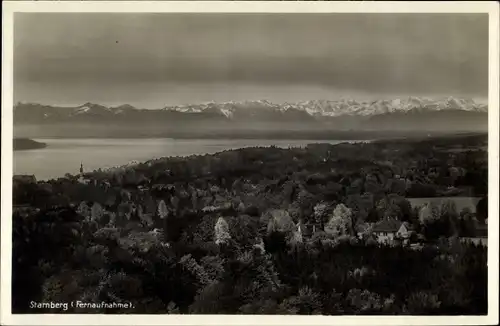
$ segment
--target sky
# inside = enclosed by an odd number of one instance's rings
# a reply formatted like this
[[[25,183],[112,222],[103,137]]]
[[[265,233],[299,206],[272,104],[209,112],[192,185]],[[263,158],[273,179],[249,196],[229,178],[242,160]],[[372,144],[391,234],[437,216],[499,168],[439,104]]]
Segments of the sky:
[[[312,14],[106,13],[16,13],[14,23],[14,100],[57,105],[78,105],[89,102],[111,105],[130,104],[143,108],[155,108],[171,105],[218,101],[266,99],[277,102],[347,97],[362,98],[390,98],[406,96],[457,96],[479,98],[487,97],[488,81],[488,18],[486,14],[362,14],[358,13]]]

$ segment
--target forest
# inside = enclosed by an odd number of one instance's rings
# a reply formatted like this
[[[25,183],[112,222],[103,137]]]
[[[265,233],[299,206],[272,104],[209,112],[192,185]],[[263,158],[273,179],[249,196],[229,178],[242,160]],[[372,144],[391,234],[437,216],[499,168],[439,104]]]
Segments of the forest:
[[[13,143],[13,149],[14,151],[19,150],[27,150],[44,148],[47,147],[45,143],[38,142],[31,139],[25,138],[14,138]]]
[[[13,208],[12,313],[197,314],[438,315],[478,315],[487,313],[487,246],[461,241],[464,237],[474,237],[476,228],[487,223],[488,160],[486,135],[458,135],[339,144],[312,144],[302,148],[255,147],[187,157],[167,157],[112,169],[94,171],[47,181],[19,176],[13,178]],[[416,249],[407,242],[380,243],[372,228],[385,219],[408,223],[414,232],[409,242],[421,245]],[[128,303],[128,308],[70,306],[68,310],[56,309],[33,309],[32,302],[78,302],[90,303]],[[411,198],[447,198],[440,206],[412,207]],[[454,198],[481,198],[476,207],[459,209]]]

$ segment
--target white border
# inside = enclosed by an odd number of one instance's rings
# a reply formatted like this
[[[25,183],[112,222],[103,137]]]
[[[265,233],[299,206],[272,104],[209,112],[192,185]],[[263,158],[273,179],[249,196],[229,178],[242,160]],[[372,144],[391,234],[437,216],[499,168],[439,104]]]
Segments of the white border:
[[[66,1],[61,2],[37,1],[2,2],[3,11],[2,28],[2,122],[1,211],[1,231],[1,289],[0,324],[5,325],[200,325],[398,325],[493,325],[498,323],[498,239],[499,141],[499,38],[499,14],[498,3],[493,1],[441,2],[405,2],[401,1],[389,2],[276,2],[258,1],[254,2],[222,1],[188,1],[184,2],[170,1],[161,2],[145,1],[104,1],[88,2]],[[489,217],[488,280],[489,292],[488,297],[489,307],[487,316],[443,316],[431,317],[397,316],[384,317],[358,316],[333,317],[327,316],[287,316],[187,315],[178,316],[166,315],[14,315],[10,314],[11,296],[10,281],[11,277],[12,177],[12,120],[13,94],[12,90],[13,28],[13,12],[246,12],[263,13],[268,12],[285,13],[359,12],[416,13],[489,13],[489,203]]]

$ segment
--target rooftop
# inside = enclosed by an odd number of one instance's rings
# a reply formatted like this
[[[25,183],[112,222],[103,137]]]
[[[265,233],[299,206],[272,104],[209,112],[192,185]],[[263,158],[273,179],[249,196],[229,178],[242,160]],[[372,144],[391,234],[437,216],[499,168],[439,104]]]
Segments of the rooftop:
[[[385,219],[374,225],[373,230],[372,228],[373,232],[397,232],[400,228],[403,223],[403,222],[400,221],[395,219]]]

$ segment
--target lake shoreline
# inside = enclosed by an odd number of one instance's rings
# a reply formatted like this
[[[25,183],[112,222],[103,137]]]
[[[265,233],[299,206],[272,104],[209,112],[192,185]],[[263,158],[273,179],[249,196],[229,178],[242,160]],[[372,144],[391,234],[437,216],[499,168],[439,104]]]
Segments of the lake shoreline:
[[[308,140],[313,141],[324,141],[328,140],[345,141],[365,141],[369,139],[372,141],[380,141],[402,139],[415,139],[423,137],[447,137],[476,136],[487,135],[487,132],[466,132],[462,133],[418,133],[406,135],[401,135],[397,134],[375,137],[368,137],[369,135],[352,136],[348,138],[349,135],[329,137],[325,135],[298,135],[294,136],[288,135],[269,137],[255,135],[251,136],[234,135],[236,136],[222,135],[202,136],[198,135],[170,136],[121,136],[108,137],[94,136],[76,136],[72,137],[60,136],[45,136],[43,135],[31,137],[31,139],[62,140],[104,139],[109,140],[194,140],[254,140],[277,141],[283,141],[287,140],[302,141]]]
[[[39,138],[35,141],[47,143],[47,148],[42,150],[22,151],[15,151],[14,158],[14,175],[20,174],[35,175],[38,180],[46,180],[61,177],[66,173],[78,174],[81,163],[86,172],[129,165],[132,162],[144,162],[169,157],[186,157],[194,155],[210,155],[229,150],[252,147],[268,147],[275,146],[281,148],[305,147],[310,144],[330,144],[370,142],[371,140],[362,139],[358,140],[331,140],[323,139],[319,140],[309,139],[304,140],[288,139],[284,140],[226,139],[168,139],[162,138],[146,139],[75,138],[71,139]]]
[[[39,138],[34,141],[46,143],[48,147],[41,150],[31,150],[15,151],[14,158],[14,174],[34,174],[40,180],[62,177],[64,173],[79,174],[80,165],[84,164],[84,171],[92,171],[100,169],[113,168],[128,165],[132,162],[143,162],[168,157],[185,157],[193,155],[209,155],[229,150],[252,147],[269,147],[273,146],[282,148],[305,147],[310,144],[330,144],[334,145],[344,143],[374,143],[387,141],[392,142],[406,142],[418,137],[411,137],[395,138],[382,140],[370,138],[360,139],[244,139],[234,138],[204,139],[144,138]],[[460,135],[450,135],[446,138],[460,137]],[[419,137],[421,139],[429,139],[428,135]]]
[[[182,140],[187,139],[191,140],[195,139],[216,140],[240,139],[245,140],[323,140],[327,139],[338,140],[390,139],[397,138],[408,138],[428,136],[438,137],[459,134],[486,134],[487,132],[456,131],[452,132],[430,131],[416,130],[408,131],[364,130],[331,130],[319,129],[315,130],[305,129],[274,129],[208,130],[199,129],[186,131],[176,130],[138,130],[133,128],[125,130],[109,130],[85,129],[73,128],[65,130],[59,130],[56,128],[50,128],[42,130],[36,128],[32,130],[24,129],[23,126],[15,126],[14,130],[16,137],[29,138],[35,139],[39,138],[46,139],[169,139]]]

